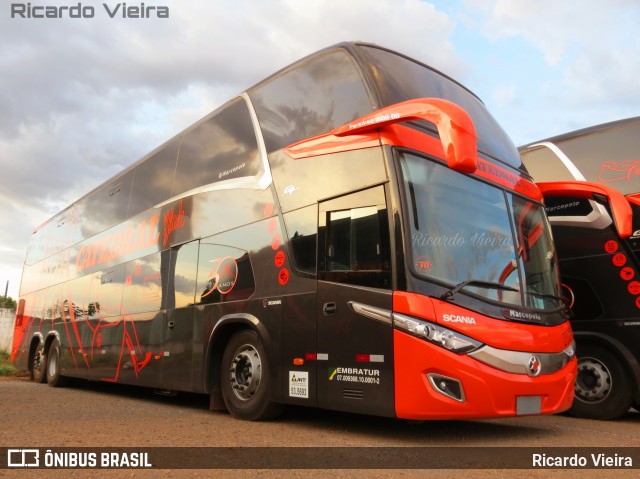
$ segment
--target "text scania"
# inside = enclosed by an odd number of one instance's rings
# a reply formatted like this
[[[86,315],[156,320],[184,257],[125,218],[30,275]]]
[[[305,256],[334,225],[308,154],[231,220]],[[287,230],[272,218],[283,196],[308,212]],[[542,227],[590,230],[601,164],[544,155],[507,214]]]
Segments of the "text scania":
[[[96,10],[94,6],[90,5],[85,5],[80,2],[73,5],[38,5],[30,3],[11,3],[11,18],[38,19],[84,18],[94,18],[96,15]],[[165,6],[150,5],[143,3],[133,5],[125,3],[110,4],[102,3],[103,11],[111,18],[138,18],[142,19],[149,18],[169,18],[169,8]]]
[[[476,324],[476,321],[474,317],[465,316],[449,314],[444,314],[442,317],[443,321],[447,322],[460,323],[472,324]]]

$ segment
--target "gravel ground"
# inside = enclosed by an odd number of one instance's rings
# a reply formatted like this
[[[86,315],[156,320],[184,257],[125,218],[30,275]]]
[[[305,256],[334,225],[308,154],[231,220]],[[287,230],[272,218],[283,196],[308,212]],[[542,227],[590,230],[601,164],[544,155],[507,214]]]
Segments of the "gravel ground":
[[[475,421],[445,421],[418,423],[303,408],[289,408],[280,419],[269,422],[246,422],[233,419],[225,412],[208,411],[208,397],[184,394],[173,397],[156,396],[151,390],[100,383],[78,382],[66,388],[52,388],[31,383],[27,378],[0,378],[0,395],[2,399],[0,447],[78,448],[83,447],[230,447],[239,448],[262,447],[461,447],[501,446],[516,447],[640,447],[640,413],[630,412],[623,420],[612,422],[580,420],[564,416],[532,417]],[[237,469],[198,470],[194,469],[152,470],[46,470],[46,477],[115,477],[312,477],[425,477],[436,478],[457,476],[489,478],[508,477],[599,477],[631,477],[634,472],[619,470],[365,470],[299,470],[251,469],[251,455],[247,454],[238,462]],[[0,477],[42,477],[45,471],[0,470]]]

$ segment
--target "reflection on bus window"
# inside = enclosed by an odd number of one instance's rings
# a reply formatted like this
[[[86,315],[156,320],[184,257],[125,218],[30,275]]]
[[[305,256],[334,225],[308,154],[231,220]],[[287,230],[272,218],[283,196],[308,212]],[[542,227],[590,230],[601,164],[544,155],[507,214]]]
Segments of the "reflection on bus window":
[[[231,301],[249,298],[255,292],[255,284],[253,272],[248,253],[242,250],[220,245],[201,242],[198,265],[198,277],[196,299],[198,304],[208,304]]]

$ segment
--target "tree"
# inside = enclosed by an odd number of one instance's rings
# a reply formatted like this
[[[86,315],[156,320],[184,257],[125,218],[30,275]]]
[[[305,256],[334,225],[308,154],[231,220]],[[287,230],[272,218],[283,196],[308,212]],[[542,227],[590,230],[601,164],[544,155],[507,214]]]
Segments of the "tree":
[[[3,297],[5,296],[0,296],[0,308],[4,308],[16,310],[16,302],[11,296]]]

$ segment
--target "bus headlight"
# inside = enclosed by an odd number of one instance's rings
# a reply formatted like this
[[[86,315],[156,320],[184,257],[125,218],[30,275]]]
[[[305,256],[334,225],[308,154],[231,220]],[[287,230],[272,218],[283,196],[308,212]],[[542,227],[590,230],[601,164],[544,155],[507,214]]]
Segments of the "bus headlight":
[[[394,327],[444,348],[458,354],[467,353],[479,348],[484,344],[460,333],[436,324],[401,314],[393,313],[393,320]]]

